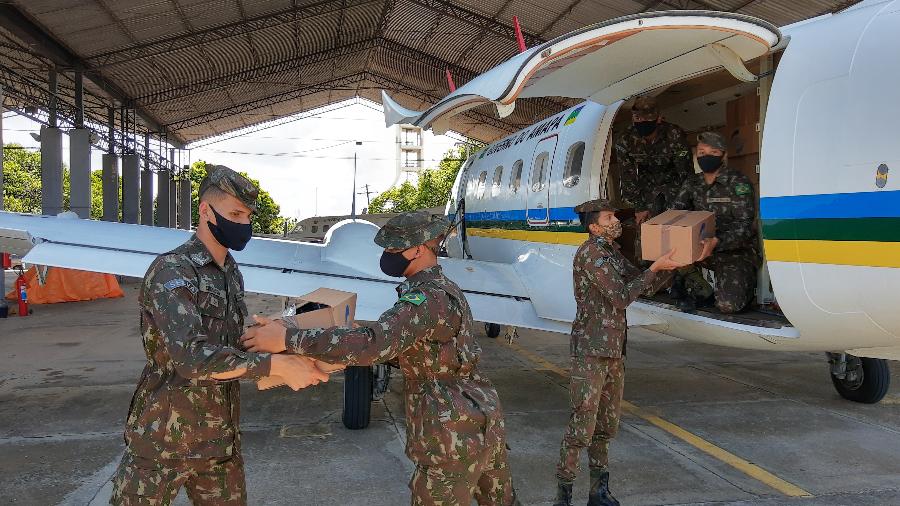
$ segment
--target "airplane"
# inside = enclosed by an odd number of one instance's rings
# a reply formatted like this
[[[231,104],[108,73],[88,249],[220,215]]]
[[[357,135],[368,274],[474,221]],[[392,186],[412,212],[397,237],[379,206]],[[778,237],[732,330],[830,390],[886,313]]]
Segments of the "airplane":
[[[683,313],[664,300],[642,299],[629,306],[627,322],[688,340],[741,348],[827,352],[833,384],[842,397],[864,403],[878,402],[886,393],[891,376],[886,360],[900,360],[900,314],[891,303],[900,275],[896,227],[900,213],[900,194],[888,168],[900,161],[896,143],[900,110],[899,68],[890,64],[900,53],[900,0],[867,0],[843,11],[781,28],[741,14],[700,11],[649,12],[590,25],[522,52],[462,86],[424,112],[405,109],[383,92],[386,124],[407,123],[443,132],[451,117],[474,107],[491,106],[502,117],[511,114],[518,98],[553,96],[585,100],[580,104],[483,148],[463,163],[445,213],[460,222],[440,261],[446,274],[464,289],[476,320],[488,323],[492,335],[503,325],[568,334],[575,313],[571,269],[575,249],[586,237],[572,207],[591,198],[616,196],[610,137],[619,111],[633,96],[657,94],[666,116],[691,127],[720,124],[724,100],[760,87],[759,129],[763,138],[759,166],[760,219],[766,259],[759,288],[760,302],[778,302],[769,311],[731,317],[710,312]],[[395,301],[397,280],[379,271],[380,250],[372,241],[378,227],[362,220],[348,220],[331,227],[321,245],[255,237],[244,251],[235,253],[249,291],[292,297],[323,287],[358,293],[357,319],[374,320]],[[27,263],[142,277],[153,258],[188,239],[190,231],[0,212],[0,250],[22,255]],[[349,429],[368,426],[370,401],[386,389],[386,367],[348,369],[345,385],[344,423]]]

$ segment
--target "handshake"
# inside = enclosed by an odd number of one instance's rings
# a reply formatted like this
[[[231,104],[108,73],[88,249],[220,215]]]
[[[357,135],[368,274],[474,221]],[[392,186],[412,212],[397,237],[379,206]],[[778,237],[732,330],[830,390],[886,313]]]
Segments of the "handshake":
[[[345,364],[332,364],[297,355],[283,355],[282,352],[286,351],[286,325],[279,319],[262,317],[254,314],[255,324],[247,329],[244,335],[240,338],[242,346],[248,351],[272,353],[270,375],[256,382],[260,390],[276,387],[285,384],[296,391],[306,387],[328,381],[329,374],[345,369]]]

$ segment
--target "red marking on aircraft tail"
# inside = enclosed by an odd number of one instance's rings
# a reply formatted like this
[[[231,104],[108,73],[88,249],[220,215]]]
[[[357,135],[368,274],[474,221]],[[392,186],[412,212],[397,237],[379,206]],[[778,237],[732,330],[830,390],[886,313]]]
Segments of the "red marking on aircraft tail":
[[[527,49],[524,38],[522,30],[517,16],[513,16],[513,20],[516,36],[520,52],[525,52]]]
[[[448,82],[449,88],[451,93],[455,91],[456,91],[456,86],[453,79],[450,69],[446,69],[446,77]]]

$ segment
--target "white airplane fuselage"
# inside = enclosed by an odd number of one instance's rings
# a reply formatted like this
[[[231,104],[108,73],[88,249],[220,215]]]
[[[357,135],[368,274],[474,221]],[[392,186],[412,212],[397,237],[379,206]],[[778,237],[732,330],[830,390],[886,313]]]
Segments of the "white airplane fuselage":
[[[652,327],[684,339],[744,348],[819,351],[845,351],[861,356],[900,359],[900,314],[896,301],[900,280],[900,176],[890,177],[890,169],[900,169],[900,86],[900,65],[900,1],[863,3],[859,8],[788,27],[782,32],[791,38],[776,72],[764,117],[760,169],[760,222],[769,275],[780,308],[793,325],[775,329],[733,323],[675,311],[638,301],[629,308],[629,323]],[[573,206],[606,194],[612,123],[622,101],[606,106],[588,101],[494,143],[472,156],[461,170],[446,211],[455,218],[461,198],[465,201],[467,253],[477,260],[514,264],[541,317],[566,322],[574,317],[571,265],[575,250],[586,238]],[[448,241],[450,257],[464,258],[461,236]]]

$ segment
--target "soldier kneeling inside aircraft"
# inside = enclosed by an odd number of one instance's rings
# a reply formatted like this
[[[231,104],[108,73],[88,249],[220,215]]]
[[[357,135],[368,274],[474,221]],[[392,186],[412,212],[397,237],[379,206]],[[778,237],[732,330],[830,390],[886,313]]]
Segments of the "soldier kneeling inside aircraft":
[[[758,232],[754,224],[756,213],[756,200],[750,180],[736,169],[728,167],[727,143],[724,137],[714,132],[704,132],[698,136],[697,157],[702,173],[689,178],[682,186],[674,204],[675,209],[714,212],[716,221],[716,236],[705,240],[704,248],[698,265],[715,272],[715,307],[723,313],[730,314],[742,311],[753,298],[760,261]],[[693,311],[697,304],[702,304],[709,299],[710,292],[709,287],[699,274],[697,267],[692,266],[678,271],[672,292],[682,310]]]
[[[381,269],[390,276],[407,278],[398,288],[399,300],[374,323],[352,329],[344,328],[289,330],[276,323],[257,317],[262,326],[249,329],[242,339],[249,351],[279,353],[285,351],[328,362],[361,365],[383,363],[397,358],[404,377],[407,441],[406,453],[417,467],[410,483],[413,505],[470,505],[474,497],[480,505],[517,505],[507,460],[504,419],[498,395],[490,381],[477,368],[480,348],[474,337],[474,325],[470,308],[461,289],[444,275],[436,259],[440,244],[450,225],[445,217],[415,211],[392,218],[376,235],[375,242],[385,250],[381,259]]]

